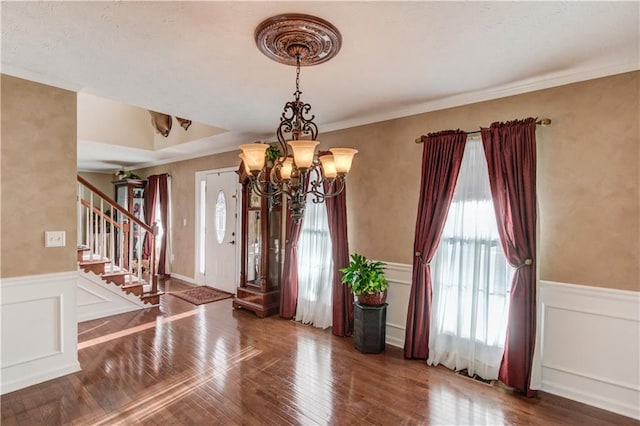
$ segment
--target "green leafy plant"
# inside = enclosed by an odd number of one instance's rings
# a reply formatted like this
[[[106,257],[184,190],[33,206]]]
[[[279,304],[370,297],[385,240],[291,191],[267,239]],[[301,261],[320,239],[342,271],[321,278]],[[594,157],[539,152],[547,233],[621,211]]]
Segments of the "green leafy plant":
[[[281,156],[281,153],[279,148],[275,146],[270,146],[266,151],[265,155],[267,160],[275,161],[276,160]]]
[[[137,175],[129,171],[125,171],[124,169],[115,173],[116,180],[117,179],[136,179],[140,180],[141,178]]]
[[[374,262],[361,255],[355,253],[351,255],[351,260],[349,266],[340,270],[343,274],[342,283],[348,285],[356,296],[362,294],[380,292],[387,290],[389,286],[383,268],[386,264],[378,261]]]

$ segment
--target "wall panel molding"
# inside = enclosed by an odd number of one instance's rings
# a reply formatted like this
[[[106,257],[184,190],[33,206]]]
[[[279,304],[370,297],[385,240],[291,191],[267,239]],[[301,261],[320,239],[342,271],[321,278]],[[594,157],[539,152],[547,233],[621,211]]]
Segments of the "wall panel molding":
[[[80,370],[77,354],[76,278],[78,274],[76,270],[67,272],[7,278],[0,280],[2,330],[1,366],[2,376],[0,384],[0,395]]]
[[[120,287],[113,284],[106,283],[100,276],[79,270],[76,277],[77,285],[77,321],[82,322],[96,319],[127,312],[149,308],[151,305],[146,305],[141,301],[139,297],[132,294],[126,294]]]
[[[540,317],[537,321],[541,331],[541,345],[542,391],[554,394],[640,420],[640,298],[640,292],[595,287],[547,281],[541,281],[539,287]],[[404,346],[406,319],[411,283],[412,265],[388,263],[385,273],[390,284],[387,302],[386,344],[400,348]]]
[[[388,305],[387,310],[386,339],[386,343],[392,346],[403,348],[404,346],[406,321],[412,274],[412,265],[408,264],[403,264],[388,262],[384,262],[388,264],[385,268],[385,274],[390,285],[389,287],[387,301]]]
[[[542,390],[640,420],[640,327],[640,292],[636,292],[546,281],[540,281],[540,293],[541,317],[538,323],[542,330],[541,343]]]

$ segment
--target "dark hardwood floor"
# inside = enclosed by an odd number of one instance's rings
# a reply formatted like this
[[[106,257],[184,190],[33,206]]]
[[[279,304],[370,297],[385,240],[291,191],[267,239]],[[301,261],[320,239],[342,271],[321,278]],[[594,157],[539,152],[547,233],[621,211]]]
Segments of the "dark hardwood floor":
[[[274,317],[259,319],[249,311],[232,311],[230,299],[196,307],[171,295],[164,295],[160,307],[87,322],[79,324],[79,357],[83,371],[1,396],[1,425],[122,424],[194,425],[217,424],[270,425],[293,424],[367,424],[390,425],[417,424],[467,425],[486,424],[496,425],[513,424],[640,425],[638,421],[544,393],[537,398],[530,399],[462,377],[444,368],[429,367],[423,361],[405,360],[400,349],[388,346],[383,354],[366,355],[354,350],[351,338],[335,338],[331,333]],[[183,288],[183,284],[170,280],[164,283],[167,290]]]

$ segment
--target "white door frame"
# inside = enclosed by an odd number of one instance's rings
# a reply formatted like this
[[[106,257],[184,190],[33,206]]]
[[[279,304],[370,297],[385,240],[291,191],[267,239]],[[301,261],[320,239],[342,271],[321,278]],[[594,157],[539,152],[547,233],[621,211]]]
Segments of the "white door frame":
[[[200,231],[203,224],[204,219],[201,214],[202,202],[206,207],[206,198],[201,197],[201,182],[206,182],[206,175],[213,174],[235,172],[239,169],[235,167],[222,168],[203,171],[197,171],[195,174],[195,183],[194,192],[195,196],[194,225],[194,280],[197,285],[205,285],[205,276],[202,272],[200,259],[202,254],[204,241],[203,236]],[[240,253],[242,237],[241,233],[242,192],[242,185],[238,182],[236,187],[237,199],[237,213],[235,235],[236,261],[235,282],[239,284],[240,266]]]

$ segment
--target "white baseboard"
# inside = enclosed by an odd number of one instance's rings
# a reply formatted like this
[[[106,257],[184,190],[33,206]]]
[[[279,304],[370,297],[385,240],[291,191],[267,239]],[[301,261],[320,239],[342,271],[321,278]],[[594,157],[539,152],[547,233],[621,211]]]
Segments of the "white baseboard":
[[[0,395],[81,370],[77,356],[76,280],[77,271],[0,279],[2,332]]]
[[[640,320],[640,292],[635,292],[545,281],[540,282],[541,317],[538,322],[542,330],[541,343],[542,390],[640,420]]]
[[[186,283],[194,286],[198,286],[198,285],[194,279],[189,277],[185,276],[175,273],[171,272],[171,277],[186,282]]]

